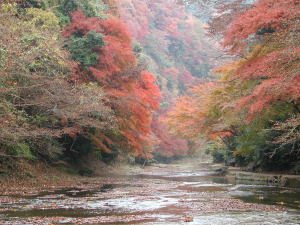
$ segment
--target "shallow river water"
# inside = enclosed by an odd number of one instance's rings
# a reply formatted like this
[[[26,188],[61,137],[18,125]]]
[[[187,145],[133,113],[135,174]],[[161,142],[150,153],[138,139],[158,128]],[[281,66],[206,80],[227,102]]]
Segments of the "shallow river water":
[[[11,224],[17,225],[42,224],[52,225],[57,224],[123,224],[168,225],[176,224],[215,225],[256,225],[260,224],[265,225],[278,224],[291,225],[300,224],[300,190],[281,188],[274,186],[238,183],[234,181],[229,181],[223,177],[218,177],[212,172],[204,168],[183,168],[179,165],[161,167],[153,167],[108,179],[100,177],[96,179],[103,179],[104,183],[91,189],[77,188],[76,187],[49,192],[45,191],[35,195],[19,196],[2,196],[0,208],[0,224],[6,225]]]

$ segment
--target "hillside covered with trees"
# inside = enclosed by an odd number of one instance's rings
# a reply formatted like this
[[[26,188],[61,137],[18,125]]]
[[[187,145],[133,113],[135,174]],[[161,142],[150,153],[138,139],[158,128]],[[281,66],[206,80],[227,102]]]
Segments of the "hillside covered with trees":
[[[13,167],[15,163],[24,160],[35,163],[41,161],[51,165],[71,164],[76,168],[81,160],[90,157],[106,162],[119,161],[147,163],[153,160],[163,161],[195,155],[199,150],[211,154],[216,162],[225,161],[226,165],[248,166],[254,169],[299,171],[299,99],[300,93],[299,52],[299,2],[295,0],[258,0],[254,2],[241,0],[218,2],[207,0],[199,1],[153,0],[5,0],[0,3],[1,30],[0,49],[0,100],[0,163],[5,170]]]
[[[1,58],[1,131],[0,138],[1,150],[0,157],[1,162],[10,166],[11,162],[23,158],[29,160],[44,160],[50,163],[58,162],[62,160],[74,163],[79,159],[87,154],[94,154],[97,158],[111,160],[119,155],[130,155],[134,157],[151,158],[155,140],[151,127],[153,112],[159,108],[160,91],[155,83],[156,78],[146,70],[145,66],[138,63],[138,54],[132,47],[132,39],[125,25],[119,18],[116,3],[112,1],[46,1],[36,1],[7,1],[1,4],[1,41],[0,46]]]
[[[152,225],[247,225],[300,225],[300,0],[0,0],[0,225],[119,224]]]
[[[232,55],[234,59],[223,66],[215,68],[216,80],[193,86],[186,95],[178,99],[176,105],[165,119],[172,132],[190,140],[195,143],[202,138],[208,143],[204,146],[205,150],[213,154],[215,161],[224,161],[229,165],[251,166],[249,169],[280,170],[291,170],[299,174],[300,146],[299,108],[300,87],[299,34],[300,5],[298,0],[259,0],[253,3],[246,1],[235,1],[214,5],[217,16],[213,16],[210,21],[209,34],[215,38],[222,38],[221,42],[228,55]]]

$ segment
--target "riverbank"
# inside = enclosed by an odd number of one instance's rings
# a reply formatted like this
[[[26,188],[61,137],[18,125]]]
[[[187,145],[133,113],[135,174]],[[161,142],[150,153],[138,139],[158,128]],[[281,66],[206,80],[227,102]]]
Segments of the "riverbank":
[[[202,164],[201,162],[200,166],[206,166],[212,170],[217,172],[223,175],[232,182],[234,181],[239,182],[252,184],[263,185],[270,185],[289,188],[293,188],[300,189],[300,175],[296,175],[280,173],[272,172],[248,172],[239,167],[226,167],[221,164],[216,164],[208,163]]]
[[[22,195],[27,196],[34,195],[40,192],[45,191],[54,191],[58,189],[71,188],[75,187],[80,188],[84,186],[87,188],[92,188],[96,185],[101,185],[103,178],[108,178],[113,176],[118,171],[122,171],[121,166],[110,166],[100,162],[96,169],[97,169],[97,172],[89,176],[82,176],[76,171],[70,167],[56,167],[48,166],[43,163],[25,163],[18,164],[14,171],[10,171],[6,173],[0,174],[0,191],[1,195]]]
[[[246,182],[259,184],[272,185],[289,188],[295,188],[300,189],[300,175],[279,174],[273,173],[257,173],[238,171],[230,171],[227,177],[230,178],[230,177],[236,179],[236,180]]]

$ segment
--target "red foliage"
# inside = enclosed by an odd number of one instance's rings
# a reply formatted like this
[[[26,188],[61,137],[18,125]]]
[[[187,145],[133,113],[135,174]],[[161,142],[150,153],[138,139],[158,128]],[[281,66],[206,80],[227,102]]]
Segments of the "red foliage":
[[[136,60],[135,56],[132,51],[131,43],[131,39],[126,27],[122,22],[117,19],[112,18],[106,19],[102,19],[94,17],[86,17],[82,11],[78,10],[72,14],[72,23],[68,25],[64,33],[65,36],[68,37],[74,34],[79,34],[84,35],[91,31],[97,31],[105,36],[104,39],[107,43],[104,47],[100,47],[94,49],[99,57],[98,63],[96,67],[89,68],[92,74],[97,81],[102,82],[106,79],[110,79],[109,77],[116,73],[120,72],[125,69],[135,64]]]
[[[242,109],[248,108],[248,115],[247,122],[252,121],[261,112],[268,109],[272,105],[282,101],[297,102],[300,97],[300,84],[299,59],[300,55],[299,48],[299,37],[298,33],[300,18],[300,4],[299,0],[258,0],[251,9],[236,18],[227,31],[225,37],[225,46],[231,47],[232,52],[245,52],[247,47],[254,48],[252,53],[238,65],[232,78],[243,84],[250,82],[256,83],[247,94],[236,100],[233,104],[238,112]],[[250,37],[255,39],[256,43],[260,41],[259,45],[253,47],[253,43],[249,41]]]
[[[189,149],[186,141],[185,140],[173,135],[169,134],[167,125],[165,123],[161,122],[159,118],[155,118],[152,124],[152,128],[154,133],[158,138],[160,142],[157,152],[161,155],[165,157],[184,156],[188,154]]]
[[[96,80],[103,88],[106,94],[109,99],[109,103],[114,111],[118,119],[120,132],[123,137],[121,140],[117,137],[106,138],[100,137],[103,140],[108,140],[119,139],[115,142],[124,142],[123,148],[128,148],[135,156],[150,157],[150,153],[144,150],[148,140],[151,139],[151,130],[152,114],[154,110],[158,109],[159,105],[160,92],[158,88],[154,83],[155,79],[151,73],[145,72],[140,68],[135,65],[136,59],[131,46],[131,38],[124,24],[115,18],[103,19],[93,17],[88,19],[80,10],[72,13],[72,23],[66,29],[64,33],[66,37],[76,34],[84,35],[91,31],[97,31],[103,35],[107,44],[102,47],[96,47],[93,49],[99,58],[97,65],[86,70],[83,68],[78,68],[74,77],[82,81],[87,82]],[[105,151],[109,152],[99,141],[95,143]]]
[[[150,9],[149,9],[146,1],[139,1],[123,0],[121,3],[122,8],[122,12],[121,17],[122,21],[126,21],[126,25],[127,24],[130,31],[135,39],[141,41],[145,39],[148,33],[149,21],[147,15],[150,15]],[[134,9],[135,14],[134,16],[128,13],[123,13],[130,10]]]
[[[243,97],[239,99],[235,102],[236,107],[236,111],[241,111],[239,110],[246,108],[244,107],[249,107],[247,122],[252,121],[257,115],[259,113],[268,108],[273,104],[279,101],[298,99],[300,98],[300,76],[293,78],[271,78],[264,81],[259,85],[256,86],[251,94]]]
[[[157,66],[156,72],[160,73],[159,80],[163,97],[162,101],[164,106],[164,110],[168,111],[167,105],[172,105],[175,99],[187,89],[198,82],[198,79],[192,76],[201,76],[202,72],[199,68],[204,64],[206,64],[207,54],[213,52],[212,44],[208,44],[207,39],[204,39],[204,30],[202,35],[203,24],[190,13],[186,10],[185,6],[181,5],[175,0],[151,0],[147,1],[141,0],[121,0],[120,5],[121,19],[126,23],[134,39],[138,40],[144,48],[145,53],[151,56],[158,56],[153,58]],[[161,141],[159,151],[166,155],[170,156],[180,154],[184,155],[187,150],[183,141],[168,133],[166,125],[161,123],[158,118],[152,126],[156,135]],[[167,62],[174,62],[171,67],[165,68]],[[176,153],[176,148],[183,149]],[[159,111],[159,118],[163,116]],[[182,147],[175,147],[177,145]]]
[[[180,75],[179,78],[179,82],[182,84],[184,84],[186,88],[189,88],[193,86],[200,81],[197,78],[193,76],[192,75],[189,71],[185,70],[187,71],[183,71]]]
[[[290,50],[285,49],[281,50],[278,50],[271,53],[255,59],[249,61],[239,68],[236,76],[243,80],[264,79],[262,82],[255,87],[251,95],[247,96],[240,100],[241,101],[237,104],[241,107],[243,107],[252,100],[256,104],[251,106],[250,113],[257,111],[258,112],[262,111],[264,105],[269,105],[274,103],[274,101],[289,99],[296,99],[300,97],[300,87],[298,84],[300,77],[300,73],[292,69],[297,67],[297,62],[292,59],[300,58],[300,53],[295,50]]]
[[[188,12],[184,6],[178,4],[178,1],[171,0],[159,1],[151,0],[147,1],[141,0],[122,0],[120,3],[121,18],[123,19],[124,23],[128,24],[129,29],[132,34],[134,39],[138,40],[142,45],[148,49],[152,49],[154,43],[157,48],[157,52],[165,54],[169,56],[171,60],[175,57],[180,57],[174,60],[180,61],[179,65],[176,65],[178,70],[189,70],[191,65],[203,64],[203,61],[206,61],[207,57],[207,53],[214,55],[215,51],[212,44],[205,39],[201,32],[204,26],[201,22]],[[171,53],[169,49],[175,49],[179,47],[180,51],[177,56],[171,55],[177,53]],[[180,46],[176,46],[178,43]]]
[[[260,0],[255,3],[253,8],[249,10],[245,13],[236,17],[236,18],[225,33],[225,39],[224,46],[231,46],[231,50],[235,52],[243,50],[246,46],[244,41],[252,34],[254,34],[261,29],[272,29],[275,31],[286,30],[288,26],[292,26],[293,22],[295,22],[295,18],[299,19],[300,5],[299,0]]]

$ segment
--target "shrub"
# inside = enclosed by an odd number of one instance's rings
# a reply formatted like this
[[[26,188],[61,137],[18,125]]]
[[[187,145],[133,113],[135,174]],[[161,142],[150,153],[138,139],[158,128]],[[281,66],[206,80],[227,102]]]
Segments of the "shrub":
[[[71,58],[75,61],[80,63],[82,66],[86,68],[90,66],[95,66],[98,62],[99,57],[94,53],[94,49],[98,47],[101,47],[105,45],[105,43],[103,39],[103,35],[96,31],[91,31],[82,37],[77,37],[73,35],[70,39],[70,40],[67,46],[71,54]]]
[[[17,157],[22,157],[31,160],[36,160],[36,156],[33,155],[29,145],[27,143],[23,142],[19,143],[12,143],[7,146],[7,150],[6,151],[8,155],[16,156]]]

